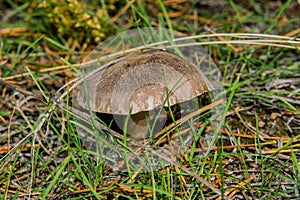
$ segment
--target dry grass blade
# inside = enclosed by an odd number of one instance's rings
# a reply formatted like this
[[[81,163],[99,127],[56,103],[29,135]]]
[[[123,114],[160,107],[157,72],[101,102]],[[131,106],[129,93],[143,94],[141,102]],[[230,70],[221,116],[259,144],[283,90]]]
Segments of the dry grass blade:
[[[300,37],[299,3],[295,1],[198,1],[176,0],[156,1],[152,0],[140,1],[135,0],[119,1],[43,1],[42,5],[34,1],[17,1],[5,0],[0,2],[0,91],[0,195],[5,199],[84,199],[88,198],[103,199],[121,198],[128,199],[248,199],[299,199],[300,168],[299,164],[300,148],[300,72],[299,63]],[[133,140],[126,132],[122,135],[109,129],[117,126],[92,111],[81,112],[75,109],[77,90],[90,69],[103,70],[125,55],[132,53],[139,53],[145,49],[173,51],[179,50],[190,60],[195,60],[209,80],[215,85],[219,84],[225,91],[220,94],[227,100],[202,113],[198,108],[192,108],[196,113],[186,116],[190,109],[182,106],[175,106],[174,118],[170,109],[165,126],[155,127],[148,122],[149,142]],[[135,33],[122,36],[122,31],[148,26],[155,26],[141,37],[141,44],[137,35],[145,28],[138,28]],[[197,55],[185,55],[197,51],[202,55],[207,50],[205,58]],[[158,30],[158,36],[152,36],[152,29]],[[209,61],[218,66],[213,71]],[[184,114],[176,110],[184,108]],[[161,128],[165,128],[162,133],[157,133]],[[161,123],[159,117],[154,123]]]
[[[17,27],[15,28],[5,28],[0,30],[0,35],[16,36],[19,36],[29,31],[31,29],[28,27]]]
[[[180,169],[181,169],[193,177],[197,180],[205,185],[217,194],[221,196],[222,196],[222,192],[214,186],[209,182],[194,172],[187,168],[183,166],[179,163],[157,152],[150,146],[143,144],[138,143],[130,138],[126,138],[128,143],[134,145],[132,146],[137,146],[141,147],[136,151],[142,150],[140,149],[145,149],[150,152],[154,155],[162,159],[168,163],[175,166]],[[95,121],[96,125],[108,131],[116,137],[120,139],[122,139],[122,135],[106,127],[99,122]],[[200,112],[200,113],[207,109],[212,107],[212,105],[210,105],[203,109],[198,110],[190,115],[190,116],[179,122],[180,123],[181,123],[185,120],[187,120],[191,117],[195,115],[196,112]],[[75,109],[73,110],[82,117],[83,117],[88,120],[91,117],[87,114],[81,112]],[[214,106],[220,104],[221,102],[222,101],[219,101],[215,102]]]
[[[219,105],[225,101],[223,100],[218,100],[195,111],[179,119],[174,123],[172,123],[163,129],[158,132],[159,133],[154,134],[154,137],[157,138],[161,136],[162,134],[166,133],[176,126],[181,124],[194,117],[216,106]]]
[[[241,38],[244,40],[226,40],[222,39],[221,41],[214,41],[196,42],[185,44],[178,44],[173,46],[165,47],[168,48],[188,46],[206,45],[215,44],[237,44],[254,45],[271,46],[283,48],[299,49],[300,43],[300,39],[292,37],[275,35],[262,34],[240,33],[217,33],[215,34],[207,34],[194,36],[190,36],[178,38],[174,38],[174,42],[187,41],[191,41],[197,39],[207,39],[211,38],[212,39],[220,37],[224,37]],[[98,59],[83,63],[88,65],[92,64],[96,62],[103,61],[109,59],[118,57],[123,55],[129,53],[144,49],[146,47],[140,46],[142,47],[132,48],[124,51],[113,53],[108,56],[98,58]],[[65,69],[66,70],[70,70],[70,65],[63,65],[52,68],[48,68],[40,70],[40,72],[48,72]],[[9,80],[30,75],[30,73],[23,73],[21,74],[5,77],[4,80]],[[167,41],[163,41],[161,42],[153,43],[147,46],[147,47],[151,48],[155,48],[155,47],[169,42]],[[82,66],[82,64],[75,64],[72,66],[77,67]],[[265,38],[272,38],[270,39],[264,39]],[[261,37],[262,39],[256,39]]]
[[[4,160],[18,149],[19,149],[22,144],[29,138],[33,135],[37,134],[40,131],[46,120],[50,115],[52,111],[51,110],[45,115],[46,114],[41,114],[40,116],[41,120],[33,131],[32,131],[25,137],[20,141],[19,141],[17,145],[16,145],[6,154],[0,159],[0,162],[3,162]],[[6,165],[7,164],[3,164],[0,170],[0,171],[3,170],[3,169]]]

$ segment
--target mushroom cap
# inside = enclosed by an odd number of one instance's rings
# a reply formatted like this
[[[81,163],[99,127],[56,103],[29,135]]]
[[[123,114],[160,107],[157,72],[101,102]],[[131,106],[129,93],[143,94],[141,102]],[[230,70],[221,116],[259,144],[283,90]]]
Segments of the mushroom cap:
[[[192,99],[214,89],[199,67],[187,60],[173,53],[161,50],[147,50],[140,53],[127,55],[118,61],[108,66],[105,70],[95,73],[87,78],[85,82],[86,86],[82,83],[77,99],[79,105],[86,109],[89,108],[94,111],[104,113],[125,115],[130,114],[134,114],[139,112],[152,110],[159,107],[166,106],[171,106]]]

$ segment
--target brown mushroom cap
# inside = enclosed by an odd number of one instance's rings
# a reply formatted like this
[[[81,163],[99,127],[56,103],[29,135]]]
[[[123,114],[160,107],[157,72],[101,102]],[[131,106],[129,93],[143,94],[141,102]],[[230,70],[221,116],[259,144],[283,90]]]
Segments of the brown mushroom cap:
[[[88,108],[87,103],[93,111],[104,113],[126,115],[151,110],[163,106],[174,105],[189,100],[214,89],[201,70],[195,65],[189,61],[173,53],[160,50],[148,50],[140,53],[128,55],[119,61],[109,66],[104,70],[89,77],[86,81],[86,91],[82,84],[77,100],[81,107]]]

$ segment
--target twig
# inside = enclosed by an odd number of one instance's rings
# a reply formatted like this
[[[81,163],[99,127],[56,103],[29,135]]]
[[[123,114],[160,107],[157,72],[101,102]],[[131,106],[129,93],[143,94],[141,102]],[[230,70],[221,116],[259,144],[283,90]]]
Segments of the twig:
[[[42,99],[43,97],[43,96],[39,94],[35,94],[29,91],[25,90],[22,88],[13,84],[9,83],[6,82],[5,79],[4,80],[1,76],[0,79],[0,83],[12,89],[13,90],[17,91],[24,95],[28,96],[32,96],[37,99]]]

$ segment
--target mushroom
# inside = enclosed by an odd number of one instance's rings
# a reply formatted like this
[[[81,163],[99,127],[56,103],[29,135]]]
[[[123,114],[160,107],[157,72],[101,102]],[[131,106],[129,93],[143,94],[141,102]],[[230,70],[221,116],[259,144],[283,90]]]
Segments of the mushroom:
[[[95,73],[86,80],[86,87],[82,86],[78,95],[77,100],[80,106],[86,109],[88,108],[97,113],[104,116],[113,116],[114,120],[118,126],[117,131],[121,130],[134,139],[140,139],[148,137],[149,133],[149,124],[154,126],[154,130],[159,130],[164,126],[167,118],[166,113],[161,109],[183,103],[199,96],[214,89],[200,68],[186,59],[174,53],[162,50],[156,50],[150,49],[137,53],[127,55],[108,66],[103,71]],[[127,120],[128,122],[126,131],[124,130],[124,124]],[[157,118],[161,120],[154,120]]]

